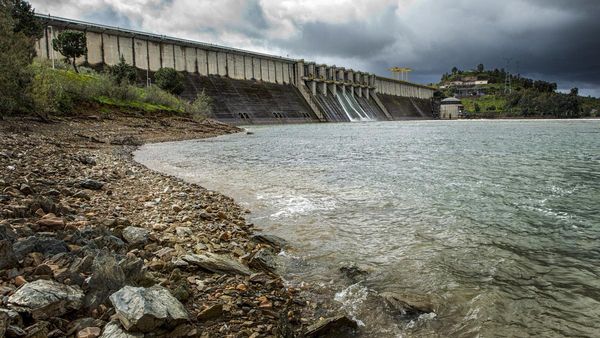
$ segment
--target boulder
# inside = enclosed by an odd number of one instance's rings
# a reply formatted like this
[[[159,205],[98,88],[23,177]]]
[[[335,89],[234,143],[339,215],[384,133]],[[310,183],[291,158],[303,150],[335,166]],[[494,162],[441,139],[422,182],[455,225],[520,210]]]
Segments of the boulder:
[[[395,315],[409,317],[414,317],[422,314],[434,312],[434,305],[427,297],[415,295],[402,294],[391,292],[384,292],[379,295],[383,300],[386,306],[391,313]]]
[[[121,325],[117,322],[110,322],[105,326],[102,334],[99,338],[143,338],[145,334],[141,333],[131,333],[124,330]]]
[[[92,275],[88,282],[89,290],[85,298],[85,305],[89,308],[94,308],[100,305],[108,302],[108,298],[116,291],[122,288],[125,284],[126,277],[122,269],[117,263],[114,257],[107,255],[100,255],[94,259],[92,266]]]
[[[228,274],[251,275],[251,270],[239,262],[228,257],[229,256],[220,255],[208,252],[205,252],[201,254],[189,254],[182,257],[182,259],[190,264],[195,265],[201,268],[212,272]]]
[[[276,269],[276,263],[274,255],[272,251],[264,248],[257,251],[248,264],[254,269],[261,270],[267,272],[274,273]]]
[[[66,285],[48,280],[36,280],[25,284],[14,293],[8,300],[9,305],[17,311],[30,313],[34,319],[39,320],[63,315],[72,310],[79,310],[82,305],[84,295],[82,291],[79,287]]]
[[[128,331],[151,332],[160,328],[170,329],[188,321],[189,319],[186,309],[166,288],[156,285],[149,288],[126,286],[121,289],[110,296],[110,300],[115,308],[116,315],[124,328]]]
[[[15,254],[20,261],[28,254],[33,252],[37,252],[41,253],[46,256],[55,255],[59,253],[68,252],[68,248],[65,242],[51,237],[41,237],[31,236],[27,238],[18,240],[14,243],[13,248]]]
[[[14,267],[19,263],[14,253],[12,244],[7,240],[0,240],[0,269],[9,269]]]
[[[123,237],[129,244],[134,245],[143,245],[147,243],[149,239],[150,233],[149,231],[143,228],[137,227],[129,226],[124,228],[122,232]]]
[[[277,236],[265,234],[257,234],[252,236],[252,239],[257,242],[267,244],[277,249],[281,249],[285,247],[287,244],[286,240]]]
[[[101,190],[105,183],[95,180],[91,179],[87,179],[80,182],[80,187],[84,188],[85,189],[96,190]]]
[[[357,323],[353,320],[343,315],[336,316],[322,319],[307,328],[306,335],[308,337],[326,337],[340,335],[338,336],[343,336],[350,333],[358,328]]]

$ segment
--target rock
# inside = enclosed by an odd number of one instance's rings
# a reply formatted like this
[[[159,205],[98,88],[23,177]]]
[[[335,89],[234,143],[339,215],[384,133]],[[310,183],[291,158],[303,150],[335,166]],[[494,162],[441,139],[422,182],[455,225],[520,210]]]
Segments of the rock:
[[[95,258],[92,267],[92,275],[88,283],[89,290],[85,298],[85,305],[89,308],[94,308],[102,304],[107,303],[110,296],[116,291],[122,288],[125,284],[126,277],[122,269],[117,263],[114,257],[107,255],[102,255]]]
[[[277,249],[281,249],[285,247],[287,245],[287,241],[277,236],[265,234],[257,234],[250,237],[257,242],[267,244]]]
[[[44,321],[40,321],[26,328],[26,337],[29,338],[48,338],[49,336],[49,323]]]
[[[364,268],[359,266],[354,263],[353,263],[346,265],[342,266],[339,270],[348,278],[353,281],[357,281],[358,279],[368,275],[370,273]]]
[[[46,256],[49,255],[53,255],[64,252],[68,252],[68,247],[64,241],[53,238],[47,237],[41,237],[31,236],[27,238],[18,240],[14,243],[13,248],[15,254],[18,259],[21,260],[28,254],[33,252],[37,252],[41,253]]]
[[[268,249],[260,249],[252,258],[249,263],[250,267],[255,269],[264,271],[274,273],[276,269],[276,264],[273,252]]]
[[[205,252],[201,254],[189,254],[182,257],[183,260],[191,264],[198,266],[203,269],[213,272],[220,273],[231,274],[250,275],[251,271],[245,266],[237,261],[230,258],[229,257],[208,252]]]
[[[30,195],[34,193],[33,189],[30,186],[26,184],[22,184],[19,190],[25,195]]]
[[[98,327],[87,327],[77,333],[77,338],[95,338],[99,337],[101,333],[101,329]]]
[[[182,207],[181,207],[178,205],[173,205],[172,208],[173,211],[177,213],[181,212],[183,210]]]
[[[79,287],[66,285],[52,281],[46,280],[36,280],[25,284],[14,293],[8,300],[9,305],[18,311],[24,311],[30,313],[34,319],[39,320],[63,315],[72,310],[77,310],[81,308],[84,295],[82,291]]]
[[[127,257],[119,262],[119,266],[122,270],[124,274],[126,283],[131,284],[136,284],[144,278],[144,263],[142,259],[134,257]]]
[[[130,333],[125,331],[118,322],[109,322],[104,328],[102,336],[99,338],[143,338],[145,334],[141,333]]]
[[[42,217],[43,218],[39,220],[38,219],[37,224],[43,227],[51,228],[55,229],[56,228],[62,228],[66,225],[63,219],[51,213],[48,214]]]
[[[82,190],[80,191],[79,191],[74,194],[73,193],[73,197],[81,199],[90,200],[91,198],[89,194],[86,191]]]
[[[81,187],[85,189],[96,190],[101,190],[105,183],[95,180],[91,179],[87,179],[79,183],[80,187]]]
[[[430,300],[425,297],[415,295],[401,294],[390,292],[384,292],[379,295],[384,301],[387,307],[393,314],[401,316],[414,317],[422,314],[434,312],[434,306]]]
[[[18,263],[17,257],[15,255],[12,244],[7,240],[0,240],[0,269],[9,269],[15,267]]]
[[[326,337],[336,335],[345,336],[342,334],[350,334],[350,332],[357,329],[358,327],[357,323],[353,320],[343,315],[338,315],[340,316],[331,317],[319,320],[318,322],[308,327],[306,333],[306,337]]]
[[[0,312],[0,337],[5,337],[5,334],[8,327],[10,323],[10,319],[7,313],[3,312]]]
[[[0,224],[0,240],[7,240],[11,242],[15,240],[17,236],[16,235],[12,229],[8,224]]]
[[[173,328],[190,320],[189,319],[186,309],[177,299],[173,297],[167,289],[160,286],[156,285],[149,288],[126,286],[121,289],[110,296],[110,300],[115,308],[116,316],[127,331],[151,332],[159,328]]]
[[[133,245],[143,245],[147,243],[149,239],[150,233],[149,231],[143,228],[137,227],[129,226],[122,230],[122,237],[130,244]]]
[[[22,276],[19,276],[15,277],[15,284],[18,288],[19,287],[27,283],[27,280]]]
[[[220,317],[223,313],[223,305],[221,304],[216,304],[205,309],[198,314],[197,319],[201,321],[211,320],[212,319]]]

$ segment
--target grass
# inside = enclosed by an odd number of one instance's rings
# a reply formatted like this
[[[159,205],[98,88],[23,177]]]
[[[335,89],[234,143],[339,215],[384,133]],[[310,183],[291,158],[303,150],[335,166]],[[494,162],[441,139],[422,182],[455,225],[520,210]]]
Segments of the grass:
[[[107,107],[115,107],[125,110],[148,113],[164,112],[189,115],[195,118],[204,116],[210,112],[211,102],[208,96],[200,95],[195,101],[190,103],[155,86],[143,87],[130,84],[117,84],[107,73],[99,73],[89,68],[81,67],[81,72],[77,73],[61,64],[54,70],[48,63],[36,62],[30,67],[33,74],[32,97],[36,110],[45,113],[72,113],[80,103],[92,103],[100,105],[100,109]]]
[[[471,113],[476,114],[475,104],[479,105],[480,109],[480,112],[499,111],[504,111],[506,106],[506,98],[502,96],[496,95],[484,95],[484,96],[469,98],[470,97],[461,98],[461,102],[464,104],[465,110]],[[489,108],[496,108],[492,109]]]

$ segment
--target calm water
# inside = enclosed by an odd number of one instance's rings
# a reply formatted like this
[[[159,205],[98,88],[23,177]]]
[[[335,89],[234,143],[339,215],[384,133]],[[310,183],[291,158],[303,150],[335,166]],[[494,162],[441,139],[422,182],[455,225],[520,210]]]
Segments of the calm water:
[[[330,290],[331,305],[341,307],[363,323],[362,335],[371,337],[428,336],[490,337],[495,336],[600,336],[600,121],[432,121],[296,125],[253,127],[254,135],[237,134],[208,140],[146,145],[135,155],[138,160],[151,167],[226,193],[253,210],[251,220],[266,231],[287,239],[295,246],[283,257],[285,277],[292,281],[306,280]],[[384,311],[372,295],[384,290],[429,296],[438,305],[437,315],[410,320],[395,318]],[[337,271],[344,262],[355,262],[368,268],[370,275],[354,285]]]

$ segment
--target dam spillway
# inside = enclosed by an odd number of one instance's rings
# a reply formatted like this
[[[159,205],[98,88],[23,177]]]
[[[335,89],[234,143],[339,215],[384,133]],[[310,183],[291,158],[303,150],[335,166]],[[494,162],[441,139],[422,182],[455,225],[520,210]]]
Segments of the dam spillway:
[[[45,27],[43,37],[36,42],[37,58],[61,60],[65,57],[52,50],[52,39],[65,30],[73,30],[85,32],[87,40],[87,53],[77,60],[78,64],[99,68],[116,65],[122,56],[127,63],[136,67],[141,79],[153,81],[153,74],[161,68],[173,68],[185,75],[185,90],[182,96],[190,100],[203,91],[214,100],[213,118],[235,124],[326,122],[341,122],[413,119],[432,119],[436,114],[433,99],[434,88],[413,83],[388,78],[361,71],[233,48],[74,20],[44,15],[36,15]]]

